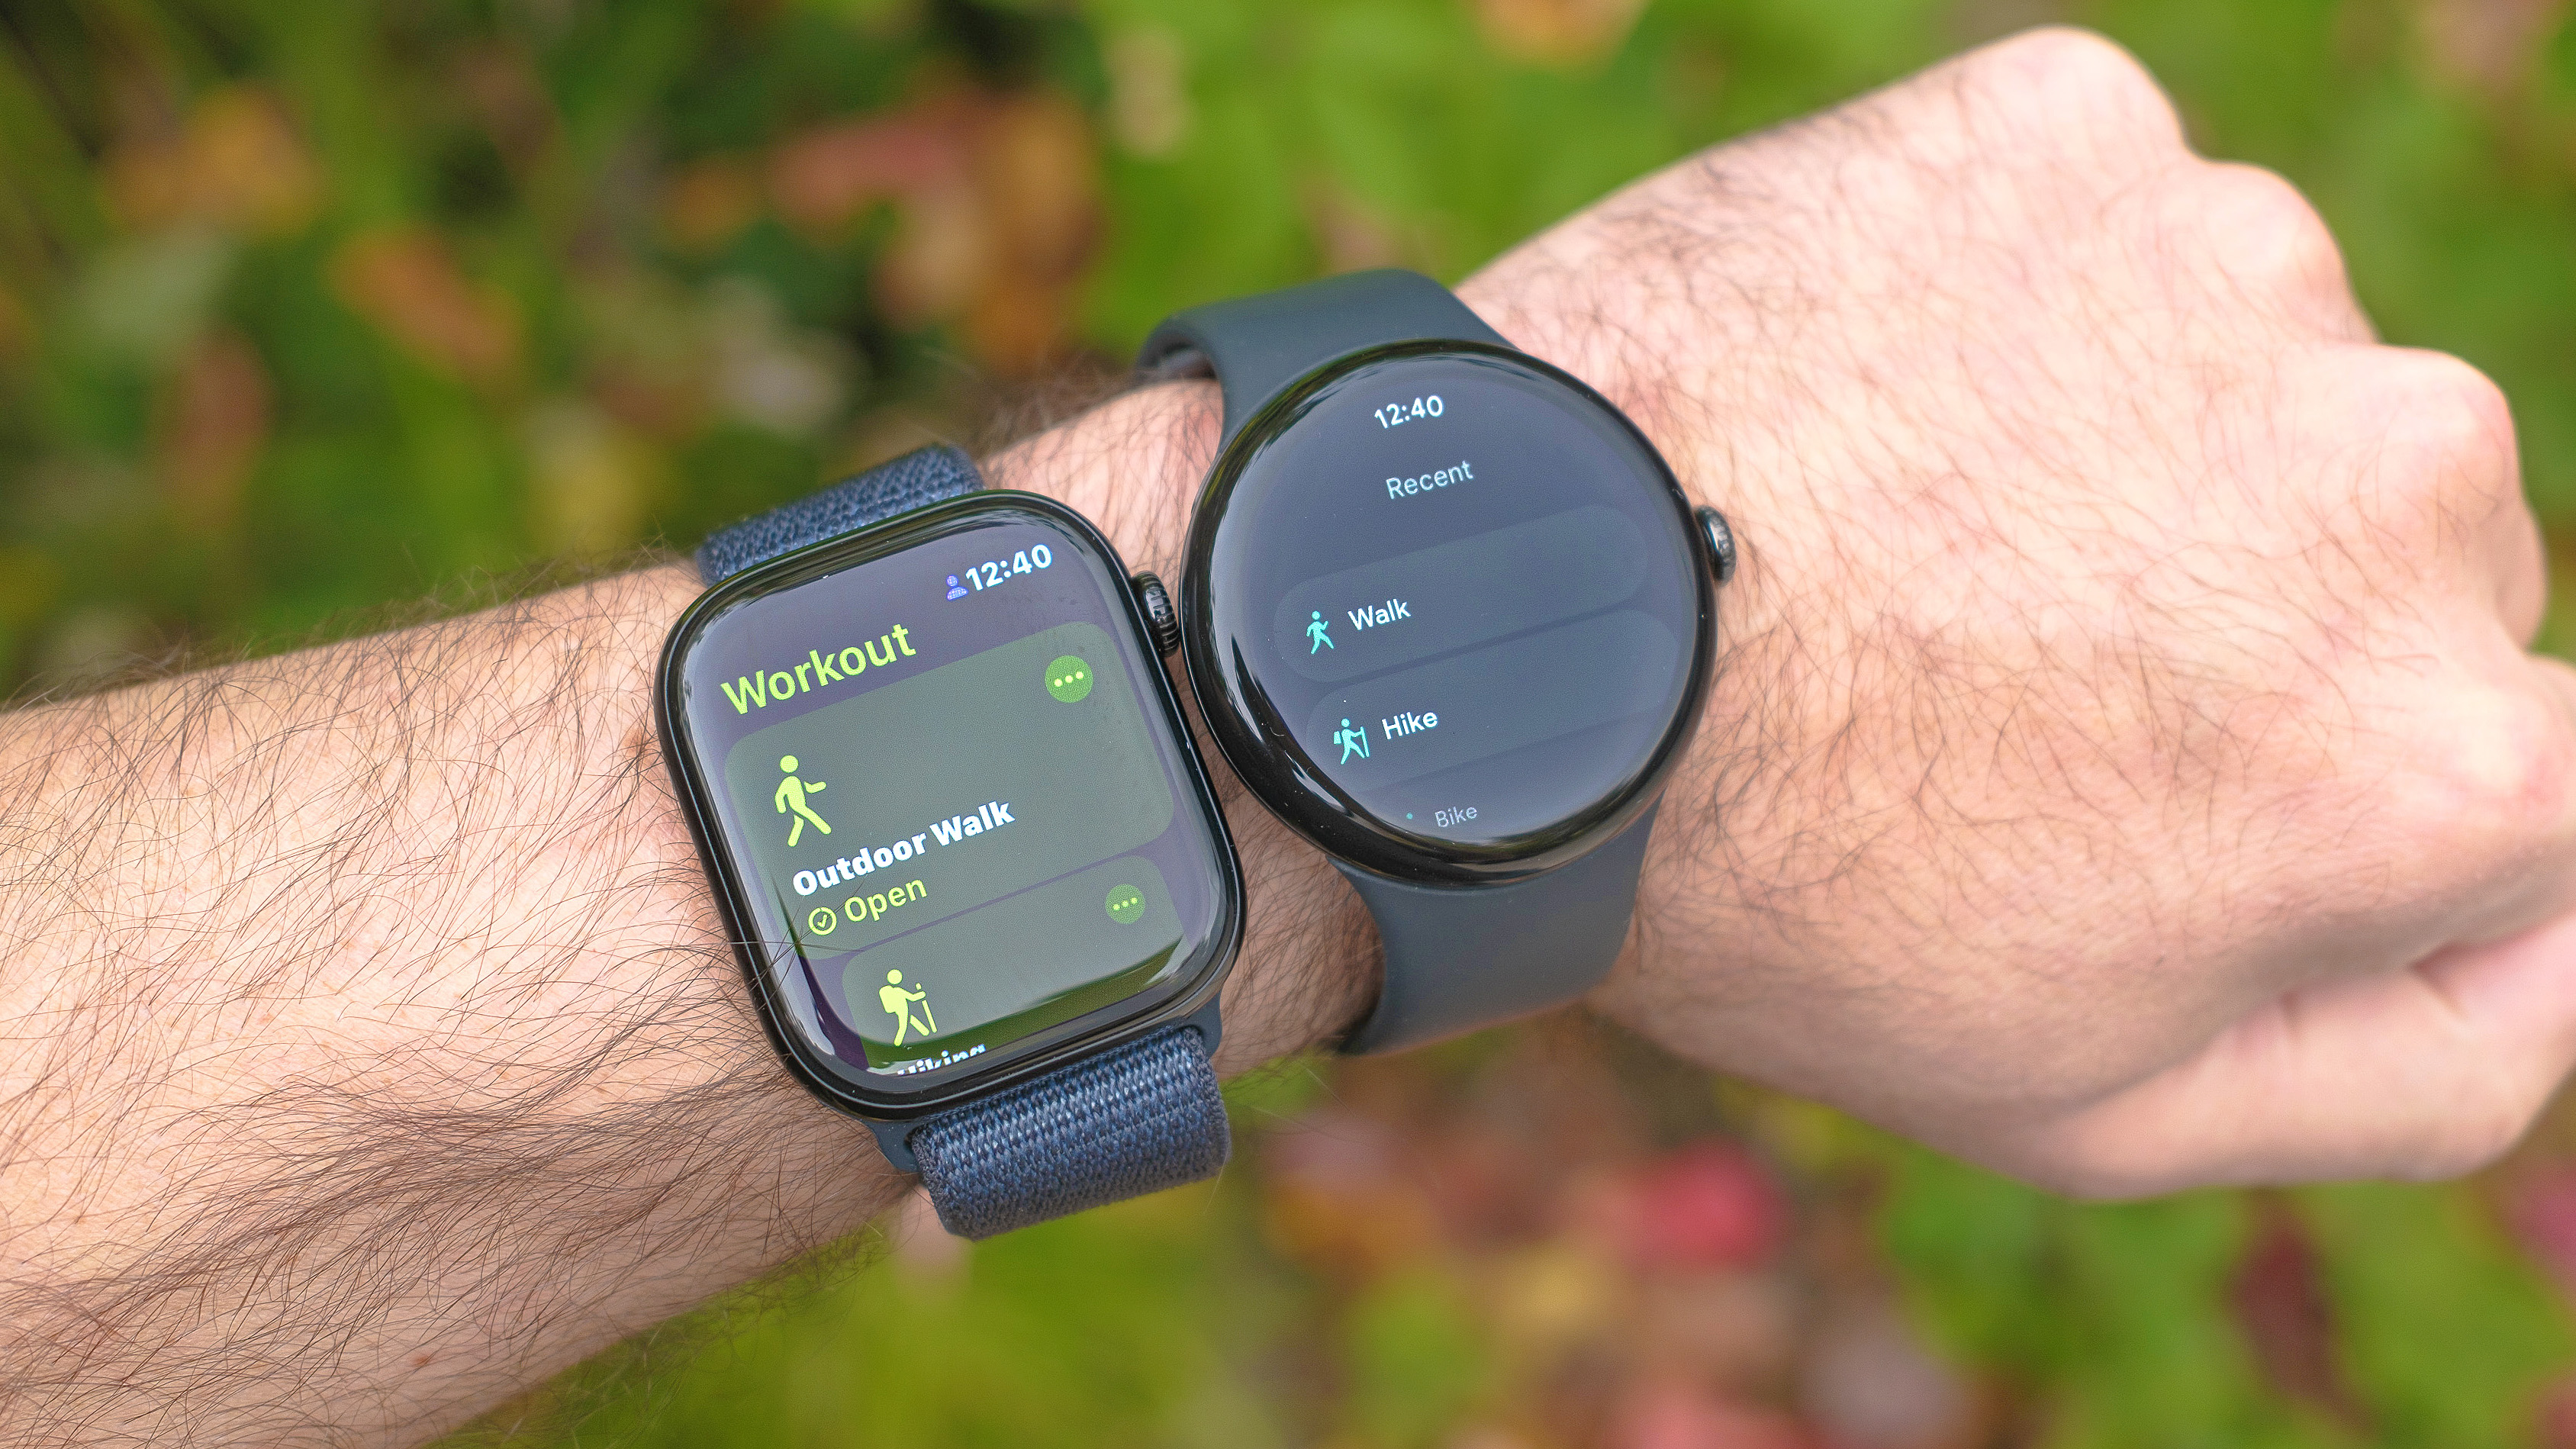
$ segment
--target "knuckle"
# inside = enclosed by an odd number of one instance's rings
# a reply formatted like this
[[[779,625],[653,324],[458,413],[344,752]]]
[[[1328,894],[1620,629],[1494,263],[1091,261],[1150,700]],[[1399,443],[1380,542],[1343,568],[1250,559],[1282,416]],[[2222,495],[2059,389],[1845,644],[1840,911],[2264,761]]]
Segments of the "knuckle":
[[[2496,689],[2453,693],[2450,702],[2428,710],[2418,726],[2422,763],[2401,813],[2409,823],[2426,827],[2422,839],[2450,839],[2454,844],[2453,861],[2477,879],[2492,879],[2500,866],[2543,847],[2563,833],[2576,777],[2576,747],[2556,710],[2539,698]]]
[[[2374,359],[2369,382],[2349,400],[2363,426],[2376,428],[2378,446],[2367,483],[2398,509],[2439,530],[2473,536],[2498,508],[2522,507],[2518,454],[2510,404],[2496,384],[2465,362],[2445,354],[2385,349]]]
[[[2093,135],[2179,150],[2182,145],[2180,119],[2169,97],[2143,64],[2125,48],[2095,32],[2072,26],[2048,26],[2028,31],[1988,47],[1971,59],[1978,79],[1987,93],[2039,109],[2050,123],[2076,122]]]
[[[2515,433],[2510,404],[2500,387],[2471,365],[2445,353],[2411,353],[2397,380],[2403,410],[2393,414],[2404,438],[2451,466],[2490,480],[2515,472]]]
[[[2305,290],[2328,289],[2340,294],[2346,282],[2340,249],[2323,218],[2292,183],[2266,168],[2240,163],[2211,163],[2200,167],[2189,188],[2189,205],[2230,271],[2287,283]]]

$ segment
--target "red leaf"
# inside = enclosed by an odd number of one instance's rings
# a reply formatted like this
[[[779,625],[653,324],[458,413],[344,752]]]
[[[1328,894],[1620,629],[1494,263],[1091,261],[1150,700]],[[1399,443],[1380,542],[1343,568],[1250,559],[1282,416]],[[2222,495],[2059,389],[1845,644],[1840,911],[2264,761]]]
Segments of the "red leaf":
[[[1737,1144],[1713,1139],[1690,1144],[1639,1169],[1626,1184],[1624,1238],[1629,1253],[1641,1266],[1680,1268],[1749,1268],[1765,1262],[1777,1251],[1787,1226],[1787,1208],[1777,1187],[1763,1167]]]

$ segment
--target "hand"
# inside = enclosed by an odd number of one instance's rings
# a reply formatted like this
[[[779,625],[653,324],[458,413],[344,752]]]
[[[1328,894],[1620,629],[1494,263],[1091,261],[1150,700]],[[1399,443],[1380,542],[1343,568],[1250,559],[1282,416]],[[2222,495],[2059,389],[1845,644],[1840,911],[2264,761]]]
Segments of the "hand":
[[[2193,157],[2151,78],[2105,42],[2058,30],[1999,44],[1830,114],[1685,161],[1532,241],[1480,273],[1462,294],[1509,337],[1600,386],[1654,437],[1690,490],[1734,520],[1745,563],[1722,599],[1721,682],[1662,814],[1631,949],[1598,1007],[1691,1057],[1822,1099],[2009,1172],[2082,1193],[2130,1194],[2201,1183],[2464,1171],[2513,1142],[2576,1054],[2569,671],[2525,652],[2545,587],[2504,399],[2457,360],[2375,345],[2323,224],[2277,177]]]

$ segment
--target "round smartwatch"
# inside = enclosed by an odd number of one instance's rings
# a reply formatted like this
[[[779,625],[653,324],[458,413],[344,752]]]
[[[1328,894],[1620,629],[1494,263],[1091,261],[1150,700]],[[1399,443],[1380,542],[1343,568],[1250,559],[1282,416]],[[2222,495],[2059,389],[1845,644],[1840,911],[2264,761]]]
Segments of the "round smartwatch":
[[[1374,915],[1385,949],[1378,1001],[1343,1044],[1356,1052],[1401,1049],[1573,1001],[1601,979],[1622,947],[1659,795],[1689,739],[1711,681],[1716,586],[1733,568],[1733,539],[1714,510],[1694,510],[1658,452],[1618,410],[1576,378],[1512,347],[1443,287],[1415,273],[1382,269],[1193,309],[1164,321],[1139,356],[1147,376],[1215,375],[1224,396],[1224,444],[1192,518],[1181,607],[1187,675],[1215,741],[1254,795],[1333,859]]]
[[[1210,1060],[1218,1041],[1217,991],[1240,942],[1241,888],[1234,852],[1160,660],[1176,643],[1177,619],[1160,583],[1125,571],[1109,543],[1077,513],[1037,495],[986,491],[963,453],[929,448],[708,539],[695,558],[709,587],[673,628],[660,661],[656,710],[664,752],[769,1036],[792,1072],[825,1101],[866,1119],[891,1163],[919,1175],[948,1230],[974,1238],[1216,1173],[1229,1155],[1230,1133]]]

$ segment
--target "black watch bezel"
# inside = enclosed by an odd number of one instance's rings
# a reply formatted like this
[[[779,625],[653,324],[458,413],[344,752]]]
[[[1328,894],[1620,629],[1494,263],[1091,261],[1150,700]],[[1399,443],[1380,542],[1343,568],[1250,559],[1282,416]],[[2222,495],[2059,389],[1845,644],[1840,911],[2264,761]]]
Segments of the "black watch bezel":
[[[1577,377],[1516,349],[1468,340],[1414,340],[1379,345],[1344,355],[1308,372],[1260,406],[1220,451],[1194,508],[1182,576],[1182,651],[1193,694],[1218,749],[1255,797],[1299,833],[1336,860],[1400,881],[1429,885],[1494,884],[1533,876],[1573,861],[1619,834],[1657,800],[1687,748],[1712,685],[1716,615],[1713,557],[1690,500],[1657,449],[1622,412]],[[1576,813],[1501,845],[1468,845],[1401,830],[1337,789],[1324,771],[1312,767],[1291,731],[1266,701],[1234,693],[1214,630],[1211,575],[1220,531],[1236,485],[1253,458],[1297,426],[1314,396],[1348,374],[1392,359],[1472,355],[1509,362],[1556,384],[1615,423],[1651,461],[1695,566],[1696,624],[1690,676],[1666,729],[1623,785]]]
[[[1242,879],[1230,834],[1129,572],[1112,544],[1083,515],[1047,497],[1008,490],[985,490],[942,502],[875,526],[802,548],[718,582],[695,599],[668,633],[658,664],[654,692],[657,737],[726,930],[771,1044],[794,1077],[836,1108],[875,1122],[908,1122],[939,1113],[1192,1018],[1213,1005],[1240,948],[1244,912]],[[1108,574],[1137,657],[1150,662],[1159,714],[1148,720],[1168,758],[1175,755],[1215,847],[1219,921],[1182,970],[1136,994],[993,1050],[975,1066],[892,1078],[882,1087],[857,1083],[816,1054],[787,1019],[770,975],[776,963],[793,960],[793,947],[759,940],[735,854],[722,844],[703,762],[692,744],[680,694],[687,654],[710,618],[747,598],[788,592],[836,572],[910,551],[997,513],[1032,515],[1066,529]]]

